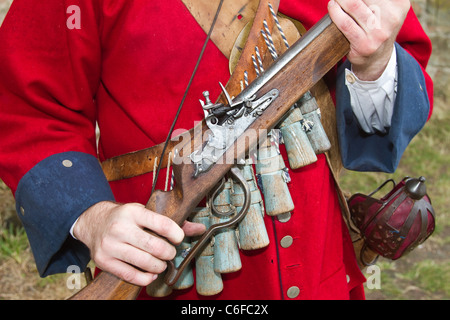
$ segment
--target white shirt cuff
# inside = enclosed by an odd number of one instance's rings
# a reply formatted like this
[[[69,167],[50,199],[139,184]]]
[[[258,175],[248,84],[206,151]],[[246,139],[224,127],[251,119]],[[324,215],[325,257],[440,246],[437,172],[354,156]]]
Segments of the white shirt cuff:
[[[76,240],[78,240],[74,235],[73,233],[74,227],[77,222],[79,218],[77,218],[75,222],[73,224],[70,229],[70,235]]]
[[[372,134],[377,131],[383,133],[390,127],[395,102],[397,85],[397,67],[396,50],[394,45],[393,52],[386,68],[381,76],[376,81],[363,81],[357,78],[351,70],[345,69],[345,82],[350,92],[351,106],[356,117],[363,131],[367,133]]]

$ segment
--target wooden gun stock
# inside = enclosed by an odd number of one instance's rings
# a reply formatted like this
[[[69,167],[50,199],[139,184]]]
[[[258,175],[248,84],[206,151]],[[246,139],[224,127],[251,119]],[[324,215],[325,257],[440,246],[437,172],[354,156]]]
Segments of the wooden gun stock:
[[[135,300],[141,289],[141,287],[126,282],[107,272],[101,272],[93,281],[73,296],[68,299],[71,300]]]
[[[279,90],[279,95],[255,121],[247,128],[262,133],[274,128],[283,116],[300,97],[314,86],[323,76],[347,54],[350,48],[348,41],[332,22],[327,14],[275,62],[265,73],[270,73],[277,62],[279,70],[266,82],[259,88],[256,94],[258,98],[275,88]],[[190,161],[182,161],[182,164],[173,166],[176,184],[172,191],[166,192],[158,190],[153,193],[147,205],[148,209],[168,216],[180,225],[187,219],[198,204],[227,173],[233,165],[223,161],[213,165],[209,171],[193,178],[194,166]],[[101,299],[105,300],[126,299],[135,299],[139,293],[140,287],[130,284],[106,272],[101,272],[93,281],[78,293],[73,296],[70,300],[82,300]],[[234,144],[234,148],[230,147],[223,156],[223,159],[230,159],[228,153],[232,153],[234,158],[241,156],[235,150],[245,149],[239,152],[247,152],[250,146],[254,146],[265,137],[250,135],[236,140]],[[245,144],[247,148],[238,148],[236,146]]]

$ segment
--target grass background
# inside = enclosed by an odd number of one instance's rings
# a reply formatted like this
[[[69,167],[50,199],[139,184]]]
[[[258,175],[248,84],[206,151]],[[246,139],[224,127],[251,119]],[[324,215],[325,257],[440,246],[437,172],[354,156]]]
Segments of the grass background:
[[[433,43],[433,52],[427,72],[432,76],[435,85],[434,112],[428,124],[414,139],[406,151],[395,174],[345,172],[342,178],[343,188],[354,193],[358,192],[369,193],[387,179],[392,178],[398,182],[406,176],[416,177],[425,176],[427,180],[427,188],[437,215],[437,227],[433,236],[409,255],[395,262],[383,259],[378,261],[381,273],[380,289],[366,289],[367,299],[374,300],[446,299],[450,298],[450,268],[449,253],[450,231],[450,175],[449,171],[450,129],[450,107],[448,102],[450,90],[450,58],[448,54],[450,39],[450,2],[446,0],[412,0],[413,6],[423,26]],[[15,213],[14,201],[8,188],[0,180],[0,300],[37,299],[66,299],[74,293],[66,288],[67,275],[57,275],[41,279],[38,275],[25,233]],[[12,0],[0,0],[0,24],[3,19]]]

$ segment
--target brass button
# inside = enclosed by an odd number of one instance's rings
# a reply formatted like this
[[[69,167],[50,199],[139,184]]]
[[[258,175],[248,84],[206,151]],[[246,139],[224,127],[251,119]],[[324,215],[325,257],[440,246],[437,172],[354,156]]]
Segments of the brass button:
[[[20,210],[21,214],[24,215],[25,215],[25,210],[21,205]]]
[[[72,167],[73,164],[72,161],[68,160],[63,160],[62,162],[63,166],[68,168]]]
[[[293,238],[290,236],[286,236],[281,239],[280,244],[283,248],[287,248],[291,246],[293,242]]]
[[[349,72],[346,76],[346,80],[351,84],[355,83],[356,79],[354,75],[350,73]]]
[[[291,213],[289,212],[285,213],[283,213],[277,216],[277,218],[279,222],[284,223],[288,222],[291,218]]]
[[[300,289],[296,286],[294,286],[290,287],[287,291],[287,296],[292,299],[296,298],[300,293]]]

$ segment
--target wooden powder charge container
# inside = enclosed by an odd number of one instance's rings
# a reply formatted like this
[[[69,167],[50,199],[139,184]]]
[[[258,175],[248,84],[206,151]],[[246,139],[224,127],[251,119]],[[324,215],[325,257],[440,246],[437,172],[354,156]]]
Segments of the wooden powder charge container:
[[[188,265],[183,271],[180,277],[177,281],[173,286],[173,289],[180,290],[185,289],[191,287],[194,283],[194,279],[192,267],[191,265]],[[181,263],[184,259],[187,253],[191,246],[190,239],[186,237],[181,244],[176,247],[177,253],[174,259],[174,265],[178,268]]]
[[[214,270],[214,253],[212,239],[205,247],[201,253],[195,258],[196,286],[196,290],[200,295],[211,296],[220,293],[223,289],[223,282],[220,274]],[[207,229],[211,226],[211,212],[209,206],[204,208],[197,208],[193,214],[192,218],[192,222],[201,223],[205,225]],[[191,245],[194,246],[195,242]]]
[[[239,167],[243,175],[250,187],[251,193],[251,205],[245,217],[238,225],[239,241],[239,245],[242,250],[253,250],[265,247],[269,244],[269,239],[264,222],[264,208],[260,191],[257,185],[256,180],[251,163],[247,159],[247,164]],[[233,184],[231,198],[231,202],[238,212],[241,210],[244,202],[244,193],[241,186],[238,184]]]
[[[231,273],[240,270],[242,266],[240,258],[239,251],[235,229],[230,227],[231,228],[224,228],[218,231],[214,238],[214,271],[221,273]],[[217,224],[229,221],[236,213],[234,206],[232,206],[230,197],[231,193],[231,181],[229,180],[225,182],[223,190],[212,200],[215,208],[212,212],[211,217],[211,224]],[[215,209],[218,213],[214,213]]]
[[[259,147],[258,156],[258,161],[255,165],[255,169],[264,198],[266,213],[270,216],[274,216],[292,211],[294,208],[294,204],[287,185],[287,173],[283,158],[279,153],[277,147],[271,144],[269,138]]]
[[[303,116],[297,107],[293,107],[288,112],[286,116],[279,126],[288,157],[290,167],[293,169],[297,169],[313,163],[317,161],[317,157],[315,152],[305,131],[302,127]]]
[[[331,144],[323,127],[320,118],[320,110],[316,100],[308,90],[299,100],[297,104],[304,119],[302,122],[303,129],[306,133],[315,154],[319,154],[323,153],[327,151],[331,148]]]

